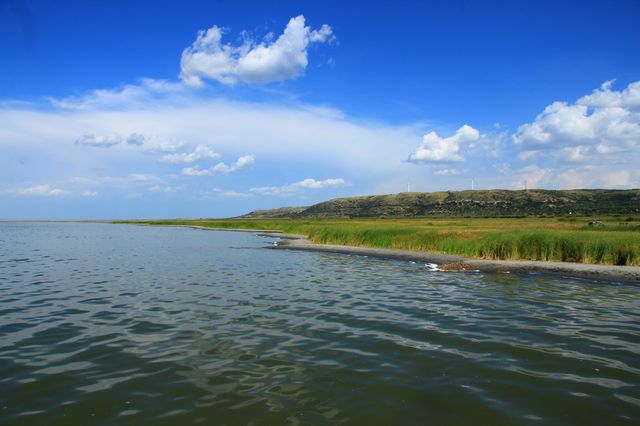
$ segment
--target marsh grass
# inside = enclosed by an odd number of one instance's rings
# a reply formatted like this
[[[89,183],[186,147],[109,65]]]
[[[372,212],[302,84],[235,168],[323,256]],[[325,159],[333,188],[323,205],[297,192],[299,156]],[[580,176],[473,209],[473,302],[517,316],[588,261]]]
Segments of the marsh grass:
[[[141,223],[157,225],[191,225],[222,229],[279,230],[284,232],[307,235],[310,240],[317,243],[414,250],[453,254],[486,259],[538,260],[619,265],[640,265],[640,228],[636,225],[620,224],[620,218],[599,218],[611,224],[603,227],[588,227],[589,218],[533,218],[468,218],[388,219],[325,219],[309,220],[291,219],[255,220],[229,219],[225,220],[145,221]]]

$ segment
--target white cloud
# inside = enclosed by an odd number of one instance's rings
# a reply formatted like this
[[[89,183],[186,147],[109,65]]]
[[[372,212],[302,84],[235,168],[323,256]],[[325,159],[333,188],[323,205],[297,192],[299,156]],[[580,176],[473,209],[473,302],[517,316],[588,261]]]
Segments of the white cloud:
[[[255,159],[254,155],[246,155],[238,158],[235,163],[231,165],[227,165],[221,162],[212,167],[212,172],[229,173],[234,172],[241,169],[251,165],[254,163]]]
[[[210,176],[214,173],[209,169],[203,169],[199,166],[195,166],[193,167],[183,168],[181,173],[186,176]]]
[[[216,137],[216,151],[223,153],[242,150],[264,159],[264,165],[284,162],[300,167],[321,167],[325,170],[342,170],[346,173],[363,168],[378,176],[411,168],[403,161],[412,149],[424,123],[399,126],[376,122],[350,119],[339,110],[305,104],[283,104],[276,102],[245,102],[199,96],[178,101],[170,96],[152,102],[112,99],[96,99],[92,92],[83,101],[77,100],[73,110],[56,108],[44,110],[35,105],[25,105],[0,108],[0,141],[5,149],[17,150],[27,146],[31,152],[48,157],[49,163],[73,165],[66,173],[84,176],[90,168],[105,168],[114,173],[126,172],[125,166],[148,169],[155,166],[145,163],[146,159],[156,161],[136,149],[102,150],[95,154],[82,149],[61,148],[82,133],[127,135],[135,132],[145,135],[143,153],[174,153],[183,151],[187,144],[178,141],[188,140],[194,144],[210,144],[212,134]],[[33,127],[34,121],[42,124]]]
[[[180,83],[154,79],[144,78],[139,80],[137,84],[127,84],[115,89],[102,89],[94,90],[83,96],[78,97],[52,98],[47,99],[53,107],[65,110],[82,110],[101,109],[130,108],[141,105],[147,105],[159,99],[166,99],[170,98],[174,101],[179,101],[183,99],[184,93],[184,87]]]
[[[187,145],[183,140],[177,143],[172,143],[164,141],[163,142],[159,142],[152,145],[148,146],[148,152],[170,153],[174,153],[182,149]]]
[[[154,175],[150,174],[137,173],[133,173],[128,175],[127,179],[134,182],[145,182],[154,181],[158,179],[158,177]]]
[[[216,26],[204,31],[200,31],[195,42],[182,52],[180,78],[188,86],[199,87],[203,85],[203,78],[215,80],[223,84],[234,84],[238,81],[251,84],[262,84],[296,78],[304,72],[308,64],[307,50],[310,43],[323,43],[332,40],[332,28],[325,24],[317,31],[305,25],[305,19],[302,14],[289,21],[283,33],[276,41],[271,43],[266,39],[259,43],[245,38],[243,45],[237,46],[222,43],[223,30]]]
[[[441,169],[433,172],[434,176],[451,176],[458,175],[462,172],[456,169]]]
[[[628,87],[621,91],[617,91],[611,90],[615,80],[609,80],[602,84],[600,90],[596,89],[591,95],[584,96],[577,101],[577,104],[584,105],[595,108],[605,108],[618,107],[628,109],[636,109],[640,108],[640,80],[629,84]]]
[[[417,163],[424,162],[460,162],[465,160],[459,155],[460,145],[464,143],[471,143],[480,139],[480,133],[472,127],[465,124],[457,130],[454,135],[446,138],[442,138],[435,132],[431,132],[423,136],[422,144],[409,155],[408,161]]]
[[[220,157],[220,154],[214,151],[209,147],[200,143],[193,152],[189,153],[180,153],[168,154],[164,156],[160,159],[161,162],[174,163],[191,163],[196,162],[201,160],[212,159],[216,159]]]
[[[145,139],[144,135],[137,133],[131,133],[130,135],[124,138],[116,134],[102,135],[86,134],[76,140],[75,144],[96,147],[108,148],[125,142],[129,145],[142,146]]]
[[[137,184],[153,182],[159,180],[157,176],[150,174],[136,173],[132,173],[125,176],[75,176],[67,180],[74,185],[93,186],[104,186],[125,187]]]
[[[156,185],[147,189],[151,192],[162,193],[173,193],[177,192],[182,191],[187,187],[183,185],[171,186],[165,186]]]
[[[222,162],[218,163],[210,168],[206,169],[196,166],[182,169],[182,174],[188,176],[210,176],[217,173],[221,173],[225,174],[234,172],[254,164],[255,158],[253,155],[245,155],[238,158],[235,163],[228,165]]]
[[[512,139],[520,149],[532,151],[551,151],[571,147],[580,147],[580,156],[586,155],[590,146],[597,147],[597,153],[604,154],[611,152],[636,151],[640,148],[640,81],[632,83],[622,91],[612,91],[612,81],[608,81],[590,95],[580,98],[573,104],[562,102],[554,102],[545,108],[543,112],[537,116],[534,122],[521,125]]]
[[[591,148],[587,146],[576,146],[574,147],[569,147],[563,148],[554,153],[554,155],[557,159],[562,161],[577,162],[583,162],[588,160],[591,152]]]
[[[107,148],[119,144],[123,141],[121,137],[113,134],[104,136],[91,134],[85,134],[80,138],[75,141],[76,144],[95,147],[100,147]]]
[[[255,193],[263,195],[289,195],[297,193],[306,189],[321,189],[329,187],[333,187],[342,186],[346,184],[345,180],[341,178],[333,178],[322,180],[318,180],[311,178],[306,178],[306,179],[290,184],[279,186],[268,186],[251,188],[249,191]]]
[[[226,198],[249,198],[253,196],[253,194],[241,192],[230,190],[224,190],[217,188],[213,188],[213,192],[217,194],[219,197]]]
[[[509,178],[510,182],[505,186],[511,189],[523,189],[525,186],[530,189],[549,187],[553,177],[553,169],[541,167],[535,164],[532,164],[513,171]]]
[[[80,193],[81,196],[86,197],[94,197],[98,195],[99,194],[95,191],[85,190]]]
[[[547,162],[548,173],[546,182],[552,186],[568,188],[605,187],[638,187],[638,164],[640,164],[640,81],[633,82],[621,91],[613,90],[613,80],[606,82],[590,94],[580,98],[574,103],[554,102],[545,108],[533,122],[522,125],[512,137],[514,147],[518,150],[517,159],[524,161],[535,159],[540,162]]]
[[[333,178],[322,180],[317,180],[312,178],[308,178],[301,181],[292,184],[293,187],[307,188],[314,189],[320,189],[333,186],[341,186],[345,184],[344,179],[340,178]]]
[[[3,192],[11,194],[27,196],[41,196],[54,197],[71,194],[70,192],[59,188],[54,188],[46,184],[42,184],[29,187],[23,188],[10,189]]]

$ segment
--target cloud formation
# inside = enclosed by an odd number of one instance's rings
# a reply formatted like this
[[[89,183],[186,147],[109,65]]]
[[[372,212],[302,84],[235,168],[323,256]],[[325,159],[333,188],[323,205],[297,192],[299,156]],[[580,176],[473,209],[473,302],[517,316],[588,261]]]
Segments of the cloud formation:
[[[213,166],[207,169],[197,166],[182,169],[182,174],[188,176],[210,176],[219,173],[225,174],[234,172],[249,166],[255,162],[255,157],[252,155],[245,155],[238,158],[235,163],[228,165],[222,162],[220,162]]]
[[[254,187],[248,191],[262,195],[291,195],[306,189],[321,189],[331,187],[343,186],[347,182],[341,178],[333,178],[322,180],[318,180],[311,178],[306,178],[306,179],[290,184],[279,186]]]
[[[37,196],[56,197],[70,194],[70,192],[59,188],[54,188],[47,184],[42,184],[24,188],[16,188],[2,191],[9,194],[27,196]]]
[[[552,103],[532,122],[520,126],[512,138],[515,144],[525,153],[522,157],[529,158],[546,153],[571,161],[585,161],[595,156],[628,152],[637,152],[640,147],[640,81],[631,83],[622,91],[612,90],[613,80],[606,82],[591,94],[582,97],[572,104],[558,101]]]
[[[210,147],[203,144],[199,144],[193,152],[187,153],[178,153],[168,154],[162,157],[159,161],[163,162],[176,164],[183,163],[193,163],[201,160],[214,159],[220,158],[220,154],[214,151]]]
[[[461,144],[474,142],[480,140],[480,135],[479,131],[470,126],[465,124],[456,131],[454,135],[445,138],[441,137],[435,132],[431,132],[423,136],[421,145],[412,152],[409,156],[408,161],[418,163],[423,163],[432,162],[436,163],[457,162],[465,161],[459,153]]]
[[[164,186],[156,185],[149,188],[147,189],[151,192],[160,193],[173,193],[181,191],[183,191],[186,187],[185,185],[169,186]]]
[[[75,142],[76,144],[94,147],[108,148],[121,143],[122,139],[121,137],[113,134],[104,136],[100,135],[86,134],[79,138]]]
[[[131,133],[130,135],[124,138],[116,134],[102,135],[86,134],[76,140],[75,144],[94,147],[108,148],[125,142],[129,145],[140,146],[144,144],[145,139],[144,135],[137,133]]]
[[[456,169],[452,169],[444,168],[446,169],[441,169],[433,171],[433,175],[438,176],[451,176],[458,175],[462,172]]]
[[[263,84],[297,78],[304,72],[308,64],[308,46],[312,43],[323,43],[331,41],[333,36],[331,27],[326,24],[316,31],[305,25],[305,19],[303,14],[290,19],[283,33],[275,41],[270,43],[268,35],[262,42],[257,43],[246,36],[243,44],[236,46],[222,43],[223,30],[216,25],[205,31],[200,31],[194,43],[182,52],[180,78],[184,84],[194,87],[202,87],[204,79],[211,79],[226,85],[232,85],[239,81],[250,84]]]
[[[225,190],[218,188],[213,188],[212,192],[216,194],[220,197],[225,198],[235,198],[240,199],[245,198],[249,198],[253,196],[253,194],[242,192],[230,190]]]

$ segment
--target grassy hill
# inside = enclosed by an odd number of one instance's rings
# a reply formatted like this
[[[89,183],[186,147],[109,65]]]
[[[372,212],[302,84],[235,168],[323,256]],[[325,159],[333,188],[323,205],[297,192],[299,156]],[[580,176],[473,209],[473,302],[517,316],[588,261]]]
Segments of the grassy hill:
[[[306,205],[301,207],[285,207],[267,210],[259,210],[253,211],[240,217],[244,218],[248,219],[253,218],[269,219],[284,218],[294,217],[298,215],[304,211],[309,208]]]
[[[623,190],[589,189],[585,190],[522,190],[518,191],[500,190],[455,191],[424,193],[415,192],[386,195],[351,197],[334,199],[307,207],[254,211],[241,218],[345,218],[450,216],[457,217],[490,217],[579,215],[586,216],[597,214],[630,214],[640,212],[640,190]]]

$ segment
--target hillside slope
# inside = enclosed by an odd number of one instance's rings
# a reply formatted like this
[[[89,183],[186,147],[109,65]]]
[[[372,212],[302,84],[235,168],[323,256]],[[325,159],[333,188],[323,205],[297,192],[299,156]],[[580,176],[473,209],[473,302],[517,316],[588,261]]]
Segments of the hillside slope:
[[[326,218],[452,216],[490,216],[495,217],[541,215],[561,215],[628,214],[640,212],[640,189],[628,190],[587,189],[585,190],[530,190],[524,191],[494,190],[454,191],[423,193],[414,192],[385,195],[351,197],[334,199],[307,207],[274,209],[251,212],[241,218]]]

